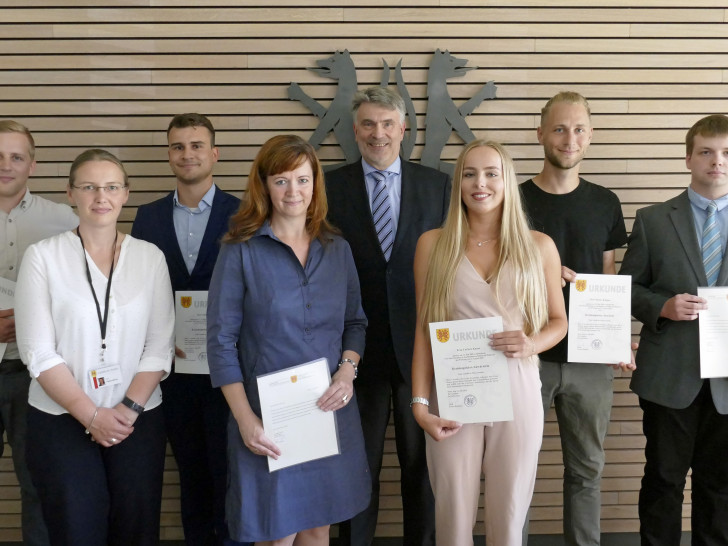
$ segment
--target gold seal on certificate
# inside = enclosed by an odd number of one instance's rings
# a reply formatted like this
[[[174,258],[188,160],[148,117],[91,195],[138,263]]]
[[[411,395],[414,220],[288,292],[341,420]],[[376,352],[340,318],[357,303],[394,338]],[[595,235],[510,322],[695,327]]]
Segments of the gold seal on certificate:
[[[439,411],[441,417],[464,423],[481,423],[513,420],[513,413],[507,360],[503,352],[490,348],[490,334],[503,331],[502,317],[481,318],[430,323],[430,333]]]
[[[316,403],[330,385],[331,379],[327,358],[320,359],[256,377],[261,407],[261,417],[266,435],[281,449],[281,456],[277,459],[268,456],[268,464],[270,472],[309,461],[339,454],[340,450],[335,412],[321,410]]]
[[[569,301],[568,362],[614,364],[631,361],[630,347],[631,335],[631,275],[577,274],[577,280],[570,285]]]

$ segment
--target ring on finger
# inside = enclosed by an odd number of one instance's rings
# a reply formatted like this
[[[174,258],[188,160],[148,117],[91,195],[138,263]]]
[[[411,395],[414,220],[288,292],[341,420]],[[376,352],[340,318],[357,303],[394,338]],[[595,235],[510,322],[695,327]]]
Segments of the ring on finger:
[[[346,394],[345,394],[342,399],[343,403],[346,404],[348,399],[348,395]]]

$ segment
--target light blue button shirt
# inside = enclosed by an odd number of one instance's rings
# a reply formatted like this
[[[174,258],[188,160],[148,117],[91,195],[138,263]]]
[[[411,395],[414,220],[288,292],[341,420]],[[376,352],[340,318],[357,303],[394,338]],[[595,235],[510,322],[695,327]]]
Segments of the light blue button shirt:
[[[396,238],[396,234],[400,210],[401,194],[401,160],[398,156],[394,163],[380,172],[385,172],[387,176],[386,181],[392,214],[393,228],[393,237]],[[370,207],[371,210],[376,182],[371,173],[378,170],[371,166],[362,158],[362,163]]]
[[[690,200],[699,248],[701,247],[703,227],[707,217],[707,207],[711,200],[699,194],[689,187],[687,191],[689,200]],[[726,195],[714,200],[717,206],[717,221],[720,233],[721,245],[725,256],[726,244],[728,240],[728,195]]]
[[[179,203],[177,190],[175,190],[173,198],[173,221],[178,243],[188,271],[191,274],[195,266],[210,214],[215,192],[215,185],[213,184],[203,197],[196,208],[190,208]]]

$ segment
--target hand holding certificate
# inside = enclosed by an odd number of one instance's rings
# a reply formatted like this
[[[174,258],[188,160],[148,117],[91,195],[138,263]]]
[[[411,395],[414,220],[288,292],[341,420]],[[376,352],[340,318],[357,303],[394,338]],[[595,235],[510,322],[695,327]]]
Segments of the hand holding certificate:
[[[699,336],[700,358],[701,378],[728,377],[728,360],[726,356],[728,352],[728,287],[698,287],[698,296],[707,300],[707,309],[699,310]]]
[[[498,421],[509,421],[513,419],[513,413],[507,360],[503,352],[491,348],[489,334],[503,331],[502,317],[483,318],[430,323],[430,333],[439,411],[441,417],[464,423],[480,423]]]
[[[629,363],[631,359],[631,275],[578,274],[575,282],[570,284],[568,344],[568,362],[615,364],[622,362]]]
[[[330,411],[324,412],[315,403],[327,389],[331,381],[327,360],[325,358],[257,377],[261,408],[262,420],[266,435],[280,448],[281,454],[278,459],[268,458],[268,465],[271,472],[290,466],[340,453],[336,424],[335,413]]]

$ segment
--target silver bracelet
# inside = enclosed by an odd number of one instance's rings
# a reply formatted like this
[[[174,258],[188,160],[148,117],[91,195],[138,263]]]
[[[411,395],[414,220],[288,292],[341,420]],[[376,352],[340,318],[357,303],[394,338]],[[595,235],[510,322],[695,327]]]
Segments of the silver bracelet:
[[[354,370],[354,378],[355,380],[358,376],[358,364],[351,359],[347,358],[344,358],[340,360],[338,364],[337,369],[341,368],[342,365],[347,362],[351,364]]]
[[[423,397],[413,397],[410,402],[410,406],[411,408],[413,404],[418,403],[427,406],[431,405],[428,399]]]
[[[98,406],[95,410],[94,414],[91,421],[88,426],[85,430],[85,434],[88,435],[90,434],[91,428],[98,414],[99,407],[98,409]]]

